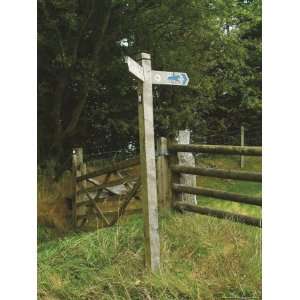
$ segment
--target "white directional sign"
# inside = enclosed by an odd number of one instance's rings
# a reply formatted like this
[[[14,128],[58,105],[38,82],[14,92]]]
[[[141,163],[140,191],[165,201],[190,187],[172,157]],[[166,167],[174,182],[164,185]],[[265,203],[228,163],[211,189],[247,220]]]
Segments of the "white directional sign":
[[[187,74],[186,73],[176,72],[158,71],[152,70],[152,82],[153,84],[172,85],[187,86],[189,82],[189,78]]]
[[[189,82],[189,78],[187,74],[182,72],[175,72],[161,71],[151,70],[152,76],[152,84],[169,85],[187,86]],[[129,57],[125,57],[125,63],[127,63],[130,72],[143,82],[145,81],[143,67],[138,63]]]
[[[142,66],[132,59],[130,57],[126,56],[125,59],[125,63],[127,63],[129,70],[129,71],[139,79],[144,82],[144,73],[143,68]]]

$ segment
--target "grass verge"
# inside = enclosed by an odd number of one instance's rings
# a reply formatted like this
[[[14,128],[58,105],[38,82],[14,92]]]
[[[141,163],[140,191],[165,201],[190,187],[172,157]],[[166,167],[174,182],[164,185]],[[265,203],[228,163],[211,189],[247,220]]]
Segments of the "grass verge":
[[[261,299],[261,229],[214,218],[190,213],[181,214],[172,212],[160,212],[161,265],[160,274],[150,274],[144,270],[143,226],[141,216],[131,216],[124,219],[119,225],[86,233],[75,233],[71,232],[63,236],[59,233],[46,227],[39,227],[38,234],[38,297],[43,300],[74,299],[98,300],[115,299],[237,299],[245,298],[254,299]],[[234,182],[209,178],[198,178],[198,184],[202,186],[223,189],[229,191],[260,195],[261,185],[244,182]],[[256,216],[260,215],[260,209],[221,200],[199,197],[199,204],[210,207]],[[237,168],[237,159],[231,158],[213,160],[209,157],[201,157],[201,163],[224,168]],[[246,169],[260,171],[260,160],[246,160]]]

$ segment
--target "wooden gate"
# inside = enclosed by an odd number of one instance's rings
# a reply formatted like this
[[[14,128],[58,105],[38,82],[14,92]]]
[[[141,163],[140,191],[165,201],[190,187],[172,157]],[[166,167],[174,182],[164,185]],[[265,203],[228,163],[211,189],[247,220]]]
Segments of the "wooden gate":
[[[139,173],[136,167],[140,163],[139,158],[130,159],[115,163],[111,162],[109,166],[91,170],[87,170],[87,164],[83,162],[83,152],[82,148],[77,148],[73,150],[73,187],[72,220],[74,228],[80,228],[87,224],[96,220],[101,227],[110,226],[114,225],[122,215],[141,212],[141,200],[138,194],[141,184]]]

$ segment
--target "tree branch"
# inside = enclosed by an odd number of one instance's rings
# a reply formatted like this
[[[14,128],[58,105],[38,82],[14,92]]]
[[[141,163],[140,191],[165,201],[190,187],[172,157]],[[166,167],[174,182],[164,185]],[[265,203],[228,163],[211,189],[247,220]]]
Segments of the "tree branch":
[[[92,1],[91,7],[87,17],[82,27],[81,28],[78,38],[75,43],[72,56],[72,64],[74,65],[76,63],[78,55],[79,46],[83,35],[90,20],[93,14],[95,7],[95,1]]]

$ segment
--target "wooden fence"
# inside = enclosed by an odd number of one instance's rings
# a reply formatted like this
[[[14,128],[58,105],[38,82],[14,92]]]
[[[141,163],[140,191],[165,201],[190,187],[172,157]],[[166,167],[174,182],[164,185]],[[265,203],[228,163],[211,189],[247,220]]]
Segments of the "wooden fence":
[[[176,209],[188,211],[219,218],[223,218],[253,226],[261,227],[261,219],[214,209],[199,206],[180,201],[179,193],[186,193],[206,196],[214,198],[262,207],[262,197],[257,197],[235,193],[227,192],[219,190],[200,187],[196,187],[180,184],[179,178],[180,174],[189,174],[228,179],[248,181],[261,182],[262,178],[261,173],[236,170],[228,170],[213,168],[184,166],[178,164],[177,153],[182,152],[204,153],[230,155],[257,156],[262,156],[262,151],[261,147],[205,145],[168,143],[167,139],[160,138],[159,146],[160,144],[161,159],[159,172],[161,178],[167,178],[167,180],[161,180],[158,184],[158,189],[159,201],[165,203],[165,205]]]
[[[170,208],[183,211],[188,211],[210,216],[226,219],[254,226],[261,227],[261,219],[200,206],[181,201],[179,195],[183,193],[198,195],[262,207],[262,198],[258,197],[208,188],[191,186],[180,184],[180,174],[188,174],[236,180],[262,182],[262,177],[261,173],[236,170],[230,170],[192,166],[179,165],[177,153],[184,152],[252,156],[262,156],[262,147],[208,145],[168,143],[167,138],[160,138],[157,147],[158,156],[156,161],[158,202],[159,207]],[[138,194],[141,184],[139,169],[132,174],[127,171],[139,165],[140,161],[139,157],[115,163],[111,162],[109,166],[87,171],[87,167],[83,160],[83,152],[81,148],[75,148],[73,153],[74,194],[73,201],[73,221],[74,227],[79,228],[86,224],[90,218],[96,218],[101,221],[102,226],[110,226],[116,223],[122,215],[142,212],[141,198]]]

